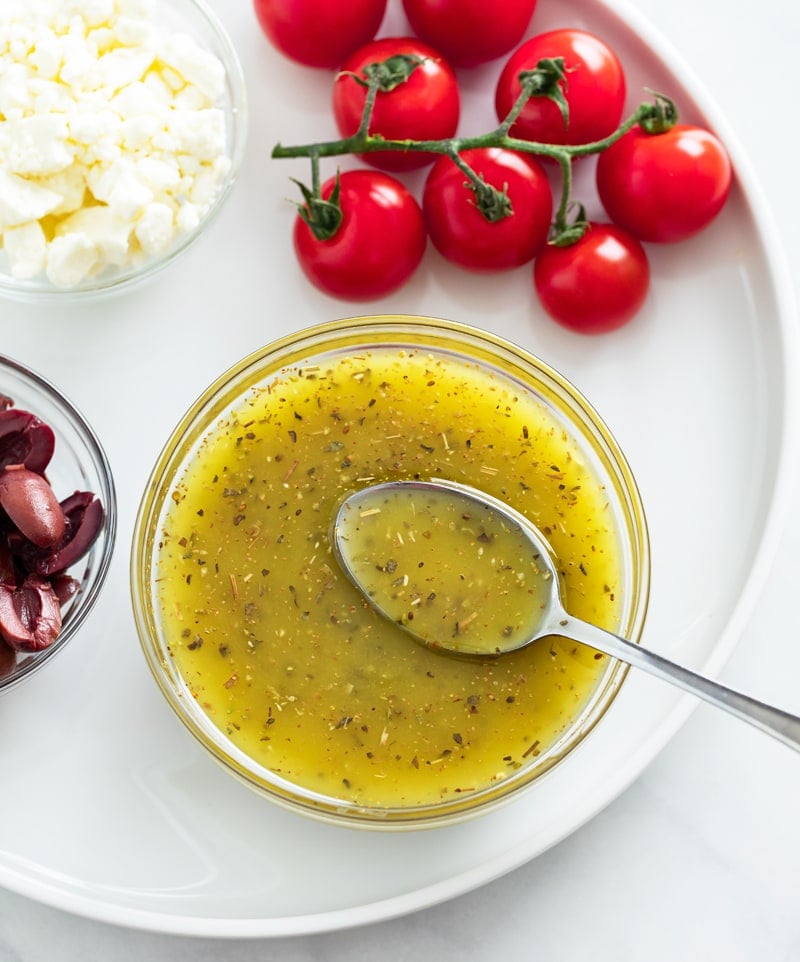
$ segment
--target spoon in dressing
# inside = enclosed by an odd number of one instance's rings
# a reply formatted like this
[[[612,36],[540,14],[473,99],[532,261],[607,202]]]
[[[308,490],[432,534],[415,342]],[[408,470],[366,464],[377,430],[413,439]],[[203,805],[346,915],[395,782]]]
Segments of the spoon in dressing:
[[[549,543],[533,523],[510,506],[477,489],[451,481],[394,481],[370,485],[349,495],[340,504],[334,517],[332,542],[335,556],[343,571],[368,602],[381,615],[405,629],[413,638],[431,648],[464,656],[499,657],[548,636],[562,636],[591,647],[668,682],[745,721],[796,750],[800,750],[800,718],[763,703],[694,672],[624,638],[570,615],[565,609],[557,566]]]

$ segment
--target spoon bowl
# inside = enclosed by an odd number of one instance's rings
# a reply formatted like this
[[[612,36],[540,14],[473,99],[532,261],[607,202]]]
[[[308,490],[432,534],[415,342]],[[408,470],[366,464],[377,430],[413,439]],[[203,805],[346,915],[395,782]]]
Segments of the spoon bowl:
[[[800,751],[800,718],[721,685],[609,631],[570,615],[564,606],[558,563],[546,538],[531,520],[504,502],[477,489],[453,481],[437,479],[432,481],[406,480],[377,483],[359,489],[341,501],[334,516],[332,536],[333,551],[342,570],[374,609],[428,647],[463,656],[498,657],[552,635],[572,639],[663,679],[749,723]]]
[[[559,615],[561,590],[555,558],[547,540],[520,512],[490,495],[458,482],[405,480],[370,485],[351,494],[341,502],[335,516],[332,542],[338,563],[374,609],[426,645],[464,655],[494,656],[514,651],[547,634],[552,634],[551,615]]]

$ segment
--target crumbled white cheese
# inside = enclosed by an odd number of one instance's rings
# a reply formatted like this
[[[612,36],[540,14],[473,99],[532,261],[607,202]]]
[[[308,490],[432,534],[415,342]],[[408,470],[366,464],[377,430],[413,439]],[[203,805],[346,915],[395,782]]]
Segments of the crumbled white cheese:
[[[46,178],[48,188],[61,198],[60,203],[49,212],[51,216],[61,217],[83,207],[86,195],[87,169],[83,164],[76,162],[69,167],[57,173]]]
[[[37,220],[17,227],[8,227],[3,234],[4,246],[7,254],[12,275],[17,279],[24,280],[34,277],[44,270],[46,262],[47,242],[45,234]]]
[[[46,272],[48,277],[55,286],[67,288],[76,286],[97,266],[100,251],[90,237],[83,233],[71,232],[54,238],[48,246],[46,260]]]
[[[131,221],[123,216],[111,206],[84,207],[76,211],[58,225],[57,236],[66,236],[79,233],[89,239],[101,259],[106,263],[113,265],[124,265],[128,258],[131,229]]]
[[[172,238],[175,229],[173,211],[167,204],[155,202],[146,207],[141,216],[136,222],[135,233],[144,251],[148,254],[154,255],[159,254],[166,250]]]
[[[46,175],[58,173],[73,164],[73,155],[68,144],[68,126],[64,114],[46,113],[16,118],[0,123],[0,155],[3,159],[3,166],[7,172],[22,175]]]
[[[201,211],[194,203],[186,202],[178,210],[176,219],[178,227],[181,233],[188,233],[192,231],[199,225],[201,218]]]
[[[13,275],[24,280],[44,272],[55,286],[72,287],[107,268],[124,268],[167,251],[180,235],[195,229],[213,202],[230,167],[225,117],[218,104],[225,91],[224,65],[186,33],[172,33],[157,23],[154,0],[0,0],[0,251]]]
[[[124,89],[127,85],[141,80],[153,64],[156,55],[154,50],[145,48],[136,48],[118,47],[102,55],[97,61],[99,73],[99,86],[105,90],[115,92]]]
[[[10,227],[16,227],[32,221],[37,221],[55,209],[62,199],[59,194],[43,185],[25,179],[16,174],[6,172],[0,165],[0,230]]]
[[[141,214],[144,207],[155,199],[154,193],[138,174],[131,158],[121,157],[108,164],[95,164],[89,171],[87,177],[87,185],[94,199],[106,204],[124,217],[132,221]]]
[[[35,71],[37,76],[45,80],[55,79],[63,63],[63,51],[56,37],[44,30],[39,30],[34,35],[32,48],[28,57],[28,62]]]
[[[168,131],[174,138],[178,154],[187,154],[203,161],[212,162],[223,154],[225,141],[225,127],[224,118],[218,110],[209,109],[205,110],[174,110],[168,121]]]
[[[217,58],[200,48],[188,34],[176,34],[171,36],[163,36],[158,46],[158,55],[161,61],[171,68],[183,80],[177,89],[181,89],[186,82],[192,85],[205,95],[211,102],[215,101],[222,95],[225,81],[224,68]]]

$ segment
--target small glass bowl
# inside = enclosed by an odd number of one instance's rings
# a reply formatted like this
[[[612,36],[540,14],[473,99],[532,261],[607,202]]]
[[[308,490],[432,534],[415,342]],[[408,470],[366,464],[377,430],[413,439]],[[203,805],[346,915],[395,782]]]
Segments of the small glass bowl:
[[[18,653],[13,668],[0,676],[0,694],[29,678],[66,647],[79,630],[92,610],[101,592],[111,560],[117,525],[117,508],[115,488],[110,466],[105,453],[93,430],[83,416],[53,384],[26,366],[0,354],[0,394],[12,399],[14,409],[32,413],[52,428],[56,439],[53,456],[47,468],[47,477],[57,498],[61,501],[76,491],[91,491],[99,498],[104,509],[104,519],[100,533],[88,553],[66,572],[80,584],[78,590],[62,607],[62,629],[50,646],[36,653]]]
[[[103,297],[129,289],[154,277],[189,249],[216,219],[230,195],[239,174],[244,156],[247,137],[247,102],[244,76],[235,48],[226,30],[204,0],[154,0],[152,20],[174,35],[187,34],[205,51],[215,56],[224,67],[224,90],[218,107],[224,111],[227,154],[230,164],[220,181],[213,199],[197,225],[180,233],[163,252],[150,256],[140,253],[134,262],[120,266],[109,265],[72,286],[56,286],[43,272],[29,279],[19,279],[12,274],[6,253],[0,244],[0,297],[29,302],[54,301],[65,302]]]
[[[359,603],[357,596],[345,599],[328,620],[327,609],[319,625],[311,628],[304,608],[313,608],[330,585],[308,573],[324,559],[326,565],[326,519],[343,492],[330,493],[322,479],[350,464],[347,440],[337,440],[343,418],[354,431],[364,430],[365,420],[339,411],[350,412],[346,377],[334,366],[344,357],[348,364],[362,365],[373,380],[370,390],[379,395],[387,383],[383,368],[373,376],[369,369],[388,353],[398,363],[394,382],[403,390],[409,356],[431,366],[435,373],[415,382],[429,392],[424,401],[415,401],[410,394],[398,394],[398,403],[410,412],[425,411],[436,391],[454,391],[435,378],[436,361],[459,365],[466,378],[478,377],[486,393],[500,389],[513,406],[520,397],[546,412],[556,434],[570,438],[575,461],[588,467],[589,475],[602,487],[592,525],[582,523],[581,537],[586,539],[583,550],[594,550],[597,530],[613,531],[611,542],[601,535],[598,547],[614,543],[619,559],[617,589],[609,589],[603,578],[595,576],[594,594],[612,591],[612,623],[605,626],[638,642],[643,626],[649,598],[649,543],[644,511],[634,478],[620,448],[598,414],[572,385],[541,361],[515,345],[489,333],[446,320],[398,315],[346,319],[314,327],[284,338],[247,357],[213,383],[184,416],[169,439],[151,473],[136,519],[131,560],[131,588],[136,622],[146,660],[165,697],[182,722],[221,765],[264,796],[288,808],[333,823],[384,830],[425,828],[460,820],[488,811],[517,794],[567,756],[599,721],[618,692],[628,668],[612,659],[592,662],[594,653],[563,641],[564,659],[581,660],[580,670],[591,670],[590,692],[567,726],[539,751],[538,741],[522,754],[517,746],[513,764],[506,760],[512,757],[493,747],[496,764],[507,769],[481,786],[455,789],[450,784],[447,796],[419,802],[374,803],[355,800],[340,785],[349,786],[349,772],[337,771],[332,764],[325,791],[309,787],[308,781],[272,769],[262,747],[251,748],[236,742],[241,716],[220,688],[241,683],[259,694],[245,711],[248,719],[258,716],[260,728],[254,741],[270,741],[286,719],[309,711],[321,714],[331,709],[329,678],[324,681],[321,663],[340,660],[343,646],[358,645],[353,678],[338,666],[339,680],[332,683],[337,692],[373,685],[375,677],[385,678],[386,653],[392,645],[405,645],[421,650],[394,626],[382,621],[378,631],[378,646],[373,646],[375,635],[362,636],[351,624],[343,634],[339,627]],[[211,522],[214,506],[225,498],[252,492],[256,502],[238,505],[235,510],[245,512],[223,524],[237,542],[251,537],[264,546],[286,538],[307,546],[309,560],[306,573],[286,575],[292,583],[281,587],[273,580],[276,570],[283,579],[284,566],[261,547],[247,562],[247,576],[225,574],[228,545],[218,548],[195,541],[196,514],[204,519],[200,524],[222,529],[221,515]],[[228,615],[214,628],[199,619],[215,609],[218,598],[230,591],[239,603],[266,616],[250,636],[254,648],[245,651],[238,668],[224,668],[225,676],[202,676],[197,661],[182,669],[176,651],[186,657],[197,657],[197,648],[206,644],[209,671],[221,671],[217,647],[224,660],[235,646],[249,645],[247,616]],[[296,378],[336,382],[334,394],[310,400],[305,407],[298,399],[293,410],[274,411],[266,415],[260,406],[262,397],[304,397],[293,394]],[[326,732],[353,725],[352,737],[373,743],[378,733],[384,746],[380,707],[365,709],[357,722],[347,712],[340,715],[337,703],[336,718],[326,716],[321,729]],[[520,712],[520,695],[496,698],[491,687],[481,695],[482,703],[465,701],[464,731],[442,733],[446,747],[438,763],[465,744],[476,714],[488,701],[517,702],[509,711]],[[432,677],[463,670],[438,663],[416,665],[416,680],[407,684],[395,676],[386,692],[370,693],[376,705],[395,703],[399,693],[402,700],[410,689],[429,684],[422,676]],[[242,487],[240,475],[230,473],[246,445],[262,444],[260,457],[281,462],[272,482],[254,466]],[[242,444],[226,452],[225,466],[212,478],[191,473],[221,433]],[[499,427],[509,408],[504,408],[496,421],[483,425],[483,441],[479,430],[476,443],[483,451],[491,452],[496,431],[498,448],[507,444],[510,429]],[[361,436],[384,443],[392,436],[392,410],[385,411],[380,400],[376,409],[382,416]],[[326,438],[314,442],[321,453],[309,467],[310,458],[287,442],[287,436],[294,442],[303,430]],[[158,579],[167,577],[183,592],[182,584],[202,584],[196,604],[177,594],[167,600]],[[527,449],[523,459],[533,457],[528,440],[536,431],[535,417],[529,434],[527,422],[507,445],[513,461],[517,447]],[[312,680],[299,701],[292,695],[274,709],[269,706],[278,689],[294,692],[297,677]],[[275,640],[281,631],[286,635],[286,618],[291,618],[289,663],[279,662]],[[453,451],[443,434],[413,449]],[[267,651],[268,676],[260,676],[250,653]],[[547,658],[556,654],[545,646],[536,656],[544,666],[544,676],[556,677]],[[309,427],[314,409],[327,410],[333,405],[329,420],[320,432],[317,420]],[[287,512],[278,522],[261,513],[265,502]],[[397,454],[398,460],[389,465],[389,476],[401,477],[409,467]],[[199,510],[188,494],[201,483],[205,507]],[[405,716],[421,724],[426,708],[417,703]],[[318,761],[305,773],[316,785],[324,766]],[[489,484],[461,474],[458,479],[493,493]],[[305,528],[294,530],[294,518],[302,513],[305,519],[297,524],[318,526],[310,537]],[[517,668],[507,667],[503,685],[522,676]],[[365,477],[353,476],[342,483],[356,487],[370,482]],[[452,697],[474,689],[449,687],[442,697]],[[451,656],[428,652],[410,658],[446,659]],[[314,742],[294,729],[289,741]],[[175,515],[173,508],[185,498],[187,505],[184,515]],[[461,392],[451,417],[461,418]],[[514,498],[528,485],[515,479]],[[458,435],[457,444],[472,451],[472,444]],[[361,657],[372,674],[368,681],[361,670]],[[259,594],[245,596],[262,577]],[[216,579],[215,596],[203,576]],[[423,763],[415,755],[411,764],[418,770]],[[286,615],[292,603],[302,613]],[[489,469],[483,462],[469,471]],[[554,497],[579,497],[571,491]],[[374,777],[385,778],[385,771],[375,770]],[[354,452],[355,463],[366,463],[370,454],[362,462]],[[315,596],[316,586],[322,584],[324,590]],[[567,685],[559,679],[545,684]],[[333,456],[338,464],[322,461]],[[449,462],[450,454],[436,454]],[[609,618],[607,607],[599,619]],[[369,650],[370,665],[362,653]],[[175,559],[176,569],[166,567]],[[381,632],[393,632],[388,640]],[[493,664],[514,656],[505,655]],[[429,754],[423,764],[432,764]],[[372,410],[373,400],[364,405]],[[247,597],[256,599],[246,606]],[[486,725],[482,716],[476,723]],[[308,491],[308,478],[314,476]],[[546,464],[540,456],[538,466]],[[568,529],[563,537],[573,536]],[[533,474],[524,476],[533,482]],[[252,756],[261,753],[261,761]]]

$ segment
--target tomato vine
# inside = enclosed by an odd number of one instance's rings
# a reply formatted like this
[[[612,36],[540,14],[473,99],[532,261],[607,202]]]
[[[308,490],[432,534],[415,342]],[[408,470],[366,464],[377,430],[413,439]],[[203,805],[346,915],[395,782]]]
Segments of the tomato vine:
[[[320,240],[330,236],[335,214],[330,208],[336,201],[322,199],[319,190],[319,163],[320,159],[351,154],[362,155],[390,150],[448,156],[462,171],[476,195],[476,204],[489,222],[513,215],[512,205],[502,190],[488,184],[462,157],[464,152],[478,148],[500,148],[551,159],[559,166],[561,177],[561,189],[551,231],[551,242],[561,246],[576,242],[588,227],[582,207],[572,196],[572,163],[578,158],[602,153],[638,125],[648,133],[664,132],[677,123],[678,112],[673,100],[653,91],[652,99],[641,103],[610,135],[590,143],[562,145],[539,142],[512,136],[509,131],[531,97],[546,97],[557,105],[566,124],[568,117],[568,106],[565,94],[567,71],[563,57],[544,58],[532,69],[519,72],[521,91],[511,109],[498,126],[481,134],[463,137],[456,136],[434,140],[390,139],[369,130],[377,95],[395,88],[410,77],[422,62],[420,58],[395,56],[371,66],[357,82],[366,87],[366,96],[360,125],[354,134],[334,140],[287,146],[276,144],[271,155],[274,159],[309,158],[312,166],[312,188],[300,185],[307,210],[323,204],[325,213],[318,228],[313,217],[305,219]]]

